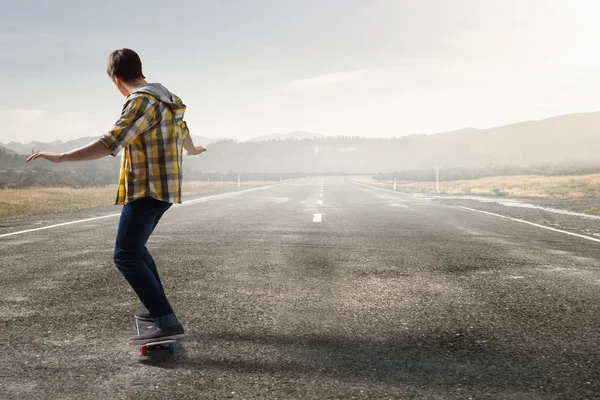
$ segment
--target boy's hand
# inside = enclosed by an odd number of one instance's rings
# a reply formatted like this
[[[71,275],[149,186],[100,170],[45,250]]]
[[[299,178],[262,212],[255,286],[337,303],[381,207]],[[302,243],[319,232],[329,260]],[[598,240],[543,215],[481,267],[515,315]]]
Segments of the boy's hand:
[[[193,151],[187,151],[187,154],[190,155],[198,155],[208,150],[205,148],[201,146],[195,146]]]
[[[45,159],[54,163],[61,163],[63,160],[63,155],[61,154],[46,152],[36,152],[27,158],[26,162],[28,162],[36,159],[41,157]]]

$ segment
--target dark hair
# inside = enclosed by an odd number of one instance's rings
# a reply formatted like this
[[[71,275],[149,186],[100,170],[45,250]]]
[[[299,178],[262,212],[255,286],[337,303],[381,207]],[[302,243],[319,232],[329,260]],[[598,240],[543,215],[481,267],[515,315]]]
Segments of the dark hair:
[[[130,49],[125,48],[116,50],[109,55],[107,63],[107,73],[111,79],[117,77],[126,82],[145,77],[142,72],[142,63],[140,58],[137,53]]]

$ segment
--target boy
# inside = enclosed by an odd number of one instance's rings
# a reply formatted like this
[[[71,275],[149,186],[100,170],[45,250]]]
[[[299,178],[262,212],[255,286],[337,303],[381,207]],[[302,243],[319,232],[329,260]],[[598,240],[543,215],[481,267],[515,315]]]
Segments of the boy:
[[[181,203],[182,169],[182,147],[190,155],[197,155],[207,150],[203,147],[194,145],[183,117],[186,109],[180,98],[170,92],[162,84],[147,83],[142,72],[142,64],[138,55],[131,49],[122,49],[111,52],[107,64],[107,73],[120,92],[127,98],[120,118],[111,130],[87,146],[62,154],[39,152],[29,156],[27,162],[41,157],[56,163],[60,162],[93,160],[109,155],[115,156],[124,148],[117,198],[115,204],[123,206],[117,232],[114,254],[114,262],[144,305],[134,312],[136,318],[154,322],[152,329],[129,340],[130,344],[141,345],[160,339],[175,339],[183,336],[184,331],[166,297],[153,259],[145,245],[162,216],[175,203]]]

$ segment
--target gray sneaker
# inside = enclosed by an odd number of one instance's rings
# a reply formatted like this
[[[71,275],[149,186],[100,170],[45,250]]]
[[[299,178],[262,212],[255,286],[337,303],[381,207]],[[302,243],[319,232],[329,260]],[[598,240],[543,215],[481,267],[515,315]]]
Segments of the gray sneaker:
[[[161,342],[179,339],[184,337],[184,327],[180,324],[170,326],[166,327],[159,327],[154,325],[148,330],[139,335],[129,339],[129,344],[132,345],[160,344]]]
[[[154,319],[150,314],[148,310],[145,306],[140,306],[134,313],[134,317],[137,319],[144,321],[149,321],[153,322],[155,320]]]

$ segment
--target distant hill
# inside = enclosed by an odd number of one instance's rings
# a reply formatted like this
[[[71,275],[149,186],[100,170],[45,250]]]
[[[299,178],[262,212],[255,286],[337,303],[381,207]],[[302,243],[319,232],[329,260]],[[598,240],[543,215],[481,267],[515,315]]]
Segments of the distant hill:
[[[296,131],[285,134],[264,135],[250,141],[222,140],[194,137],[194,143],[208,146],[208,152],[198,157],[186,157],[183,164],[186,170],[284,173],[305,172],[333,172],[370,173],[432,169],[435,164],[445,170],[452,168],[496,168],[504,166],[529,168],[535,166],[557,166],[557,170],[565,166],[600,166],[600,112],[592,112],[559,116],[537,121],[529,121],[486,129],[469,128],[428,135],[412,135],[393,138],[367,138],[343,136],[335,137]],[[88,137],[65,143],[59,142],[46,143],[36,142],[21,144],[11,142],[5,147],[28,155],[32,149],[62,152],[86,145],[96,138]],[[100,162],[111,168],[118,168],[119,161],[107,159]],[[56,167],[71,167],[62,164]]]
[[[508,165],[527,165],[545,163],[600,163],[600,155],[598,151],[600,144],[600,112],[590,112],[558,116],[541,120],[523,122],[481,130],[472,128],[430,136],[431,145],[441,153],[439,157],[448,160],[449,164],[470,165],[480,165],[484,163],[494,163]]]
[[[15,154],[15,152],[9,149],[4,146],[0,145],[0,152],[2,152],[6,154]]]
[[[216,171],[239,170],[243,171],[292,172],[296,171],[313,172],[339,171],[344,172],[379,172],[430,169],[437,165],[445,169],[458,168],[513,166],[525,167],[548,165],[562,166],[573,165],[600,166],[600,111],[565,115],[534,121],[523,122],[486,129],[467,128],[453,131],[427,135],[413,135],[390,138],[331,137],[321,135],[313,138],[289,140],[253,141],[233,143],[215,143],[204,156],[187,161],[189,166]],[[290,138],[296,135],[275,135],[274,138]]]
[[[321,138],[325,135],[314,133],[310,133],[296,130],[285,134],[279,133],[262,135],[254,138],[249,139],[248,141],[261,141],[274,140],[297,139],[306,139]]]
[[[99,138],[97,137],[84,137],[65,142],[58,140],[47,142],[34,141],[24,144],[12,141],[7,144],[0,143],[0,146],[3,146],[12,151],[19,154],[30,154],[32,150],[54,152],[60,153],[69,151],[86,145]],[[207,145],[221,139],[209,138],[191,135],[195,145]]]
[[[83,137],[78,139],[65,142],[58,140],[50,142],[32,141],[25,144],[13,141],[6,144],[1,144],[5,147],[19,154],[29,154],[34,150],[38,151],[61,152],[65,152],[85,145],[98,138],[96,137]]]

